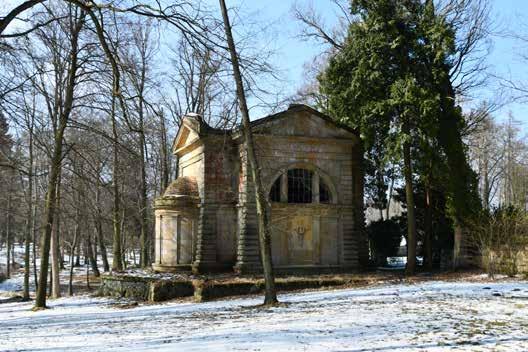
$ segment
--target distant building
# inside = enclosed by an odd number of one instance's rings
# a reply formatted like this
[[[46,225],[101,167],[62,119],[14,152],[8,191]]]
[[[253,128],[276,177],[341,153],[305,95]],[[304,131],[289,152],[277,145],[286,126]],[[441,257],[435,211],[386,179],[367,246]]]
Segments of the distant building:
[[[256,144],[256,151],[262,171],[262,177],[271,208],[273,262],[278,271],[304,270],[323,271],[358,269],[368,261],[367,239],[364,230],[363,191],[363,174],[360,165],[362,151],[359,138],[354,130],[338,124],[332,119],[305,105],[293,105],[284,111],[251,122]],[[240,130],[230,131],[211,128],[197,115],[189,115],[184,118],[172,150],[179,160],[179,176],[155,202],[155,258],[154,269],[159,271],[192,270],[199,272],[234,270],[238,272],[255,272],[260,270],[256,209],[243,135]]]

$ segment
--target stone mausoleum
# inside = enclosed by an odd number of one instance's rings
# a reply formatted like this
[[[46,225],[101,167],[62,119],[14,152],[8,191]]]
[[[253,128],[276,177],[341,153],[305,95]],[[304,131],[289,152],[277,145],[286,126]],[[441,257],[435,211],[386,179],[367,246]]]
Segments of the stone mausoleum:
[[[367,240],[364,228],[362,153],[359,137],[354,130],[337,123],[327,116],[305,105],[292,105],[286,110],[251,122],[263,180],[271,210],[273,263],[278,272],[304,271],[315,272],[354,271],[364,265],[368,258]],[[196,114],[186,115],[172,147],[178,161],[178,178],[171,183],[163,195],[155,201],[155,271],[191,270],[195,272],[232,271],[243,273],[261,271],[255,201],[242,130],[231,131],[212,128]]]

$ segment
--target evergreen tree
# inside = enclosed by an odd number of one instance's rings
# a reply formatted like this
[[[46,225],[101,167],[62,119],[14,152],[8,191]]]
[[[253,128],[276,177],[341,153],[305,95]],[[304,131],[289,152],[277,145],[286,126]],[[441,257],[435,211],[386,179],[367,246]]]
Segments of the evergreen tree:
[[[352,0],[351,13],[357,20],[351,24],[344,46],[330,61],[327,69],[320,77],[321,90],[328,96],[328,110],[331,115],[354,127],[359,128],[367,151],[375,150],[383,154],[385,160],[403,164],[406,193],[408,254],[407,274],[414,274],[416,250],[416,226],[413,184],[418,175],[427,184],[431,182],[433,173],[439,169],[448,168],[450,176],[444,180],[449,191],[449,204],[453,218],[458,222],[468,215],[468,209],[479,203],[474,201],[473,175],[468,165],[460,133],[464,121],[460,109],[457,105],[449,74],[452,64],[450,59],[455,51],[455,32],[446,20],[434,12],[433,1],[407,0]],[[437,162],[446,159],[447,163]]]

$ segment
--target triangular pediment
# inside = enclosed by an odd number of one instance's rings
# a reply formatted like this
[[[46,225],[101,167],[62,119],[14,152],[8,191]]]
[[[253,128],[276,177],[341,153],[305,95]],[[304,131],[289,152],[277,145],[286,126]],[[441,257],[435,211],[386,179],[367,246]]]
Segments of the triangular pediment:
[[[192,119],[185,117],[179,130],[174,141],[173,148],[173,153],[195,142],[199,139],[199,128],[196,124]]]
[[[254,133],[282,136],[292,136],[322,138],[347,139],[358,139],[357,133],[351,129],[334,122],[332,119],[305,105],[296,105],[283,112],[255,121],[253,129]]]

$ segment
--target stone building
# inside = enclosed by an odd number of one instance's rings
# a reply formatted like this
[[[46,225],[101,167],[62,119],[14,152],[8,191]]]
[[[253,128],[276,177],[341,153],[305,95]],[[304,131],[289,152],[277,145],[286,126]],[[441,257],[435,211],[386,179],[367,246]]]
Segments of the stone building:
[[[256,151],[262,171],[263,184],[268,195],[271,209],[273,262],[277,271],[311,271],[324,272],[357,270],[368,261],[367,239],[364,230],[363,193],[363,175],[361,167],[361,147],[359,137],[355,131],[339,124],[323,114],[305,105],[291,105],[287,110],[251,122],[256,145]],[[255,272],[261,269],[258,246],[258,235],[255,202],[242,130],[230,131],[212,128],[197,115],[187,115],[172,146],[178,161],[178,178],[172,182],[163,195],[155,201],[155,271],[192,270],[196,272],[227,271]]]

